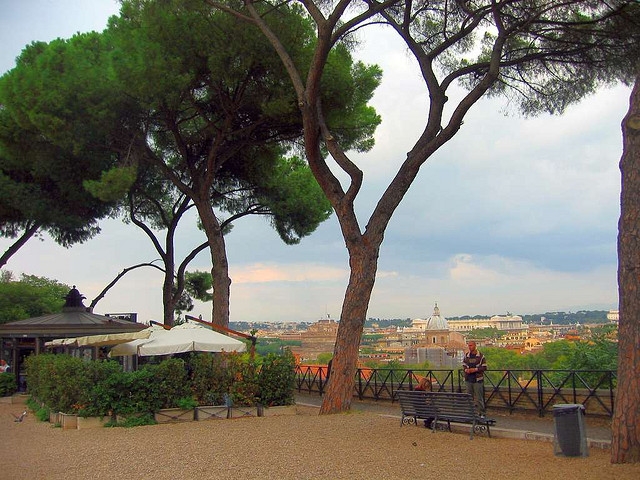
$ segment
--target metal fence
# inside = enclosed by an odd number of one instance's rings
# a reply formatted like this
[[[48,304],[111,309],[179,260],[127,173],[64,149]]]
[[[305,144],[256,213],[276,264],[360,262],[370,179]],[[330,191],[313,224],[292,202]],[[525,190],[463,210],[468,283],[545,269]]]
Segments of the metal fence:
[[[522,411],[536,412],[541,416],[550,412],[554,404],[582,404],[589,416],[613,417],[616,384],[617,378],[616,371],[606,370],[486,370],[485,375],[485,401],[487,407],[511,412]],[[394,402],[396,390],[413,390],[421,378],[427,376],[432,382],[434,391],[460,392],[466,390],[462,370],[412,370],[361,368],[357,370],[354,395],[360,399]],[[300,392],[323,394],[327,384],[327,367],[316,365],[298,365],[296,369],[296,390]]]

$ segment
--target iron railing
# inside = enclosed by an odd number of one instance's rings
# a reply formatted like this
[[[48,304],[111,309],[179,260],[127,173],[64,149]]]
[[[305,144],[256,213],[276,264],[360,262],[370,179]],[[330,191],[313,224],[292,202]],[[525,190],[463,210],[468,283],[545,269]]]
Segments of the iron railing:
[[[617,378],[616,371],[606,370],[486,370],[485,375],[485,401],[487,407],[511,412],[522,411],[535,411],[541,416],[550,412],[554,404],[582,404],[585,408],[585,413],[589,415],[608,417],[613,417],[616,384]],[[462,370],[425,370],[370,368],[357,369],[354,395],[360,399],[394,402],[396,390],[413,390],[419,382],[419,378],[426,376],[431,380],[435,391],[461,392],[466,390]],[[327,367],[316,365],[298,365],[296,369],[296,390],[300,392],[323,394],[327,383]]]

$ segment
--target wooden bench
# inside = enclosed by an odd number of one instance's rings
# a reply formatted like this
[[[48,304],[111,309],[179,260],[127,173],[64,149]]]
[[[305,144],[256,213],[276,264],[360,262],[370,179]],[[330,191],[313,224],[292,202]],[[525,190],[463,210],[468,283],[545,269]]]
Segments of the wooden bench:
[[[400,402],[402,413],[401,424],[416,423],[420,420],[425,420],[425,426],[430,425],[434,433],[439,426],[439,423],[446,422],[447,428],[451,432],[451,422],[471,425],[470,439],[473,439],[474,432],[486,430],[490,438],[490,426],[495,424],[495,420],[479,416],[475,411],[475,407],[471,395],[466,393],[414,391],[397,391],[397,397]]]
[[[437,413],[433,405],[427,402],[426,394],[429,392],[421,391],[398,390],[395,394],[400,403],[402,414],[401,421],[401,425],[416,423],[420,420],[425,420],[425,426],[430,426]]]

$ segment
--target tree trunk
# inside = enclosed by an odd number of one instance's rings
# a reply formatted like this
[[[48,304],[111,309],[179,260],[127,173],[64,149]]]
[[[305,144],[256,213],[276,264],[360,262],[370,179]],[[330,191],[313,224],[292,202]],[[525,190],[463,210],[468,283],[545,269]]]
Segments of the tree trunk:
[[[165,266],[166,270],[164,276],[162,293],[163,301],[163,320],[164,324],[170,327],[173,327],[175,318],[174,315],[177,298],[181,298],[175,296],[174,287],[174,264],[173,260],[167,261],[169,255],[167,255],[167,259],[165,259]]]
[[[620,164],[622,177],[621,200],[621,214],[619,222],[618,251],[619,264],[618,271],[619,297],[619,345],[618,376],[616,402],[612,428],[611,463],[640,463],[640,284],[638,277],[640,273],[640,76],[638,76],[630,99],[630,107],[627,115],[622,123],[623,139],[623,152]]]
[[[211,271],[212,275],[213,296],[212,317],[212,323],[228,328],[229,320],[230,287],[231,281],[229,277],[226,249],[223,233],[219,222],[208,201],[203,202],[197,201],[196,206],[207,237],[213,266]]]
[[[34,236],[40,227],[40,224],[34,223],[33,224],[27,225],[23,233],[0,257],[0,268],[2,268],[8,261],[28,240]]]
[[[366,246],[366,242],[360,241],[358,247],[349,249],[351,269],[350,279],[346,291],[341,313],[331,370],[331,376],[326,393],[323,399],[320,414],[329,414],[349,410],[353,396],[359,353],[359,347],[371,295],[375,281],[379,248],[379,244],[375,246]]]

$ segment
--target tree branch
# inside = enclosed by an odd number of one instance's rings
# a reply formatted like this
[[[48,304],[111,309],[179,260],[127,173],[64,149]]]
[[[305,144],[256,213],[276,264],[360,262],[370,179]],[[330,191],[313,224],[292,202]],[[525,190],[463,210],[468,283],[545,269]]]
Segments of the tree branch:
[[[166,271],[153,263],[161,260],[157,259],[151,262],[138,264],[124,269],[102,290],[98,296],[93,299],[91,303],[89,308],[92,310],[100,300],[104,297],[108,290],[112,288],[125,274],[135,269],[146,266],[149,266],[157,269],[164,273]]]

